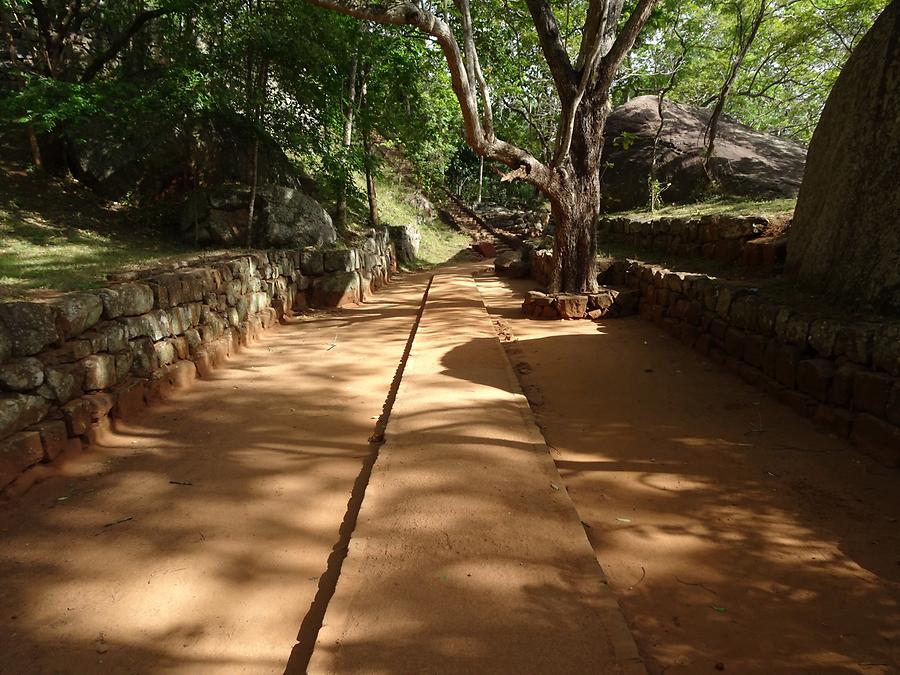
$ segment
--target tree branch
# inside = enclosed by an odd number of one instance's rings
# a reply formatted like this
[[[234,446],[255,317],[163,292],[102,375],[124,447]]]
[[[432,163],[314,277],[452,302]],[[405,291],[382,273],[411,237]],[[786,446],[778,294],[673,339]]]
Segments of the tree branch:
[[[104,65],[113,59],[143,27],[148,22],[161,16],[174,12],[174,8],[164,8],[155,10],[143,11],[138,14],[128,28],[113,39],[108,47],[89,64],[79,80],[83,83],[91,81],[100,71]]]
[[[467,71],[459,45],[449,25],[432,13],[410,2],[400,2],[388,5],[369,5],[357,0],[308,0],[311,4],[338,12],[355,18],[383,24],[403,26],[410,25],[431,36],[437,41],[441,48],[450,71],[452,86],[462,112],[467,142],[479,154],[488,159],[498,161],[514,169],[523,168],[527,181],[547,191],[553,190],[554,180],[552,172],[536,158],[526,151],[500,139],[488,138],[479,115],[474,88]]]
[[[574,96],[576,88],[576,75],[561,39],[558,23],[547,0],[525,0],[531,14],[545,59],[548,65],[561,101],[565,102]]]
[[[603,59],[601,66],[601,71],[598,81],[598,87],[607,90],[612,84],[615,75],[653,11],[659,0],[638,0],[637,5],[627,20],[609,51]]]

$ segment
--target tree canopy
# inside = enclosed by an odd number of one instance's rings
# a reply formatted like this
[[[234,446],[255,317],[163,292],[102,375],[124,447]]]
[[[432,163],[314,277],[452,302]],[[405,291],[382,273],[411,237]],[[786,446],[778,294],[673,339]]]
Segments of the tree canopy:
[[[26,131],[40,138],[44,156],[52,154],[60,137],[74,142],[102,128],[124,134],[130,129],[173,129],[187,140],[205,119],[223,119],[249,136],[261,134],[295,163],[327,184],[343,182],[366,161],[358,128],[348,149],[341,147],[351,62],[356,58],[365,77],[368,104],[365,122],[383,144],[398,146],[423,181],[455,181],[463,190],[474,189],[476,157],[464,148],[463,121],[451,89],[451,79],[435,39],[410,28],[361,23],[298,0],[3,0],[0,7],[3,49],[1,118],[6,129]],[[883,7],[883,0],[693,0],[660,2],[614,78],[611,104],[666,88],[669,100],[710,107],[714,104],[757,11],[763,18],[736,73],[722,112],[757,129],[808,142],[827,95],[847,57]],[[470,21],[483,77],[492,94],[493,127],[497,135],[545,162],[551,162],[560,111],[555,79],[527,2],[490,0],[472,5]],[[549,3],[563,47],[572,63],[577,61],[591,3],[585,0]],[[456,5],[447,2],[423,6],[457,28],[465,19]],[[495,174],[488,170],[488,193],[502,189]],[[621,28],[633,4],[627,3],[617,28]]]

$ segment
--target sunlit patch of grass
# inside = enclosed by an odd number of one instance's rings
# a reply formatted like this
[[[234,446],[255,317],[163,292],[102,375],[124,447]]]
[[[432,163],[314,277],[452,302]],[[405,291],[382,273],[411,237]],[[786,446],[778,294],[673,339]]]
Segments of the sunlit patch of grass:
[[[605,214],[610,217],[622,217],[633,218],[637,220],[646,220],[658,217],[692,217],[717,214],[722,215],[777,215],[793,212],[796,205],[796,199],[754,200],[727,198],[722,197],[709,200],[704,202],[678,205],[666,205],[653,212],[646,208]]]
[[[412,224],[416,225],[421,235],[421,243],[416,262],[411,266],[415,269],[425,269],[448,262],[458,257],[471,243],[470,238],[453,229],[437,217],[427,217],[419,213],[411,201],[416,192],[403,180],[399,180],[396,174],[387,171],[385,176],[376,180],[379,220],[384,225],[401,225]],[[356,184],[359,190],[365,191],[365,181],[363,176],[356,176]],[[356,212],[356,219],[366,218],[368,211],[364,213]]]
[[[0,299],[7,300],[33,295],[37,291],[57,290],[62,291],[96,287],[104,281],[107,273],[135,263],[146,263],[185,253],[187,249],[153,233],[142,231],[135,232],[124,238],[113,232],[100,232],[85,228],[51,222],[38,213],[13,207],[0,210]]]

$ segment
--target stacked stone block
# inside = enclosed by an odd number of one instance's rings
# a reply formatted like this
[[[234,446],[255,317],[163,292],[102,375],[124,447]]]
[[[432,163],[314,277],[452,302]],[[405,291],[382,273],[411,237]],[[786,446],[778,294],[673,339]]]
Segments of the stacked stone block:
[[[760,236],[771,223],[765,216],[743,216],[707,215],[687,218],[665,217],[642,220],[620,217],[601,218],[598,222],[598,232],[602,239],[626,242],[638,248],[657,250],[688,257],[703,257],[727,263],[740,263],[746,266],[770,269],[784,262],[786,254],[787,236],[767,237]]]
[[[861,447],[887,465],[900,466],[900,324],[890,321],[865,323],[844,321],[799,311],[763,297],[754,288],[719,281],[705,275],[681,273],[636,261],[628,262],[625,284],[640,291],[639,313],[697,351],[709,357],[788,404],[804,416],[811,417],[839,435],[851,438]]]
[[[47,302],[14,302],[0,304],[0,491],[33,464],[52,461],[66,450],[76,450],[94,441],[114,419],[135,416],[143,407],[219,367],[235,350],[247,345],[285,316],[308,307],[335,307],[364,300],[385,283],[396,270],[396,255],[386,229],[368,232],[359,249],[254,251],[245,255],[129,279],[95,291],[66,294]]]

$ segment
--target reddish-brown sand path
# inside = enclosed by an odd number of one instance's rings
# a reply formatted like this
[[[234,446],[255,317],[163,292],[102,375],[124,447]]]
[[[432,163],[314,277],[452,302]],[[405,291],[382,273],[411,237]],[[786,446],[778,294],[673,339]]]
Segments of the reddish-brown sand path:
[[[282,326],[178,398],[149,409],[141,419],[66,466],[64,474],[44,481],[15,502],[0,507],[0,673],[13,675],[119,673],[283,673],[289,658],[299,673],[312,648],[314,615],[294,648],[338,535],[354,484],[375,447],[368,443],[399,364],[429,276],[419,274],[393,282],[370,303]]]
[[[621,614],[604,582],[589,543],[501,347],[473,279],[471,265],[435,274],[387,428],[386,440],[375,463],[349,551],[310,664],[309,673],[493,674],[646,673]]]
[[[897,472],[878,465],[843,442],[818,431],[811,423],[637,317],[603,322],[543,322],[524,319],[519,308],[523,292],[535,286],[531,281],[508,282],[481,275],[477,282],[490,311],[514,339],[505,345],[604,571],[634,633],[650,673],[703,673],[721,670],[738,673],[900,673],[900,495]]]

